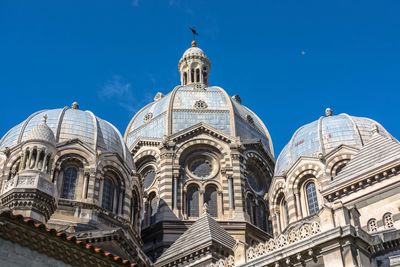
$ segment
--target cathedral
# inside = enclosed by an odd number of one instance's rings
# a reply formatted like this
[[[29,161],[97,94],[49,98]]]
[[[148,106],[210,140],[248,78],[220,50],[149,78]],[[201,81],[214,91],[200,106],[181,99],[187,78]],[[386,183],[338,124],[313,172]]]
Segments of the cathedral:
[[[170,267],[174,266],[209,267],[259,266],[276,267],[290,266],[329,267],[385,267],[400,266],[400,214],[400,143],[376,121],[343,113],[337,115],[329,108],[315,116],[315,120],[299,128],[279,154],[275,154],[271,135],[263,121],[242,103],[239,95],[229,96],[223,88],[209,84],[212,62],[194,40],[177,63],[181,82],[168,93],[157,93],[152,101],[137,112],[127,126],[125,133],[121,134],[116,127],[87,110],[82,110],[77,102],[65,107],[37,111],[8,131],[0,141],[0,266],[107,266]]]

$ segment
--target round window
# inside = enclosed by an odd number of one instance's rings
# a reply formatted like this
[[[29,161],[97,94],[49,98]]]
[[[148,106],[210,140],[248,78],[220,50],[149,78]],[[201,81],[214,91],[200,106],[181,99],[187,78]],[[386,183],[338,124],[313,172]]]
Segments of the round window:
[[[156,176],[155,170],[152,168],[147,168],[143,173],[143,184],[146,189],[150,187],[153,183]]]
[[[216,161],[213,157],[206,155],[198,155],[190,158],[186,167],[186,169],[190,176],[191,176],[198,179],[209,179],[213,177],[217,174],[218,170],[217,162]]]
[[[247,180],[249,184],[254,191],[259,194],[264,194],[265,190],[265,182],[263,178],[262,172],[254,167],[250,166],[249,165],[247,172]]]
[[[206,159],[202,158],[204,159],[199,159],[192,162],[190,165],[189,169],[193,175],[194,175],[201,178],[205,178],[211,175],[212,171],[212,165],[210,161]]]

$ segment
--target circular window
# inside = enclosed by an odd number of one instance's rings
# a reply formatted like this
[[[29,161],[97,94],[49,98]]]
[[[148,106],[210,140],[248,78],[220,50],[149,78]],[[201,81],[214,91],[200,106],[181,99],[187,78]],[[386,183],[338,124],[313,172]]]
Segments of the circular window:
[[[217,174],[218,170],[217,162],[213,157],[206,155],[197,155],[190,158],[186,167],[188,173],[195,178],[200,179],[209,179],[213,177]]]
[[[191,163],[189,169],[191,172],[193,174],[198,177],[203,178],[210,176],[212,172],[212,165],[210,161],[206,159],[198,159]]]
[[[265,192],[265,181],[263,177],[262,172],[256,168],[252,166],[249,166],[247,172],[247,180],[249,184],[254,191],[259,194],[264,194]]]
[[[152,168],[147,168],[149,169],[145,169],[145,171],[143,173],[143,184],[146,189],[150,187],[153,183],[156,176],[155,170]]]

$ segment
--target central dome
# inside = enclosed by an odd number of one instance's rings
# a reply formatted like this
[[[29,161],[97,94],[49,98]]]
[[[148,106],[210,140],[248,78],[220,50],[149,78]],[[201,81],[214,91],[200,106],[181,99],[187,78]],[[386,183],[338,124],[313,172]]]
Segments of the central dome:
[[[236,137],[240,137],[242,141],[261,141],[265,149],[273,155],[274,153],[270,135],[266,127],[256,114],[242,104],[239,96],[230,97],[225,90],[220,87],[214,86],[208,86],[208,77],[211,66],[210,62],[204,52],[193,42],[192,47],[186,50],[179,61],[178,68],[181,74],[181,85],[174,88],[171,92],[164,96],[162,93],[158,93],[153,102],[147,105],[138,112],[133,118],[128,126],[124,137],[130,150],[135,143],[141,139],[161,139],[164,135],[169,136],[191,127],[197,124],[202,123],[211,127],[229,136]]]
[[[271,139],[268,130],[256,114],[236,100],[230,98],[223,88],[212,86],[201,89],[197,89],[192,86],[177,86],[174,90],[165,96],[158,94],[161,97],[143,108],[133,117],[125,133],[125,138],[129,149],[131,149],[133,144],[140,139],[160,139],[165,135],[169,136],[200,123],[206,124],[230,136],[235,136],[240,137],[242,141],[258,139],[262,142],[265,148],[273,154],[273,149]]]

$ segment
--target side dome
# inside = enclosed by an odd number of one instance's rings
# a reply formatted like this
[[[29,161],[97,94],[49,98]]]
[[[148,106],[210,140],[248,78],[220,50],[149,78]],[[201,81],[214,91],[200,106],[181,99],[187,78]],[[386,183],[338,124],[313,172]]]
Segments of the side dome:
[[[325,116],[315,121],[300,127],[294,134],[289,142],[284,148],[277,159],[274,172],[275,176],[282,176],[287,172],[300,157],[317,157],[324,156],[336,148],[342,145],[347,145],[359,149],[365,145],[372,136],[374,128],[378,127],[380,133],[385,136],[391,137],[384,127],[374,120],[367,118],[351,116],[347,114],[332,115],[332,110],[327,108]]]
[[[74,103],[72,107],[67,107],[60,109],[43,110],[32,114],[25,120],[7,132],[0,141],[0,149],[7,147],[13,147],[25,141],[35,139],[39,139],[56,143],[59,143],[75,139],[78,139],[86,145],[96,151],[110,152],[117,153],[128,163],[132,163],[132,159],[128,151],[121,135],[117,129],[110,123],[96,116],[90,111],[79,110],[77,103]],[[43,116],[47,118],[45,125],[43,122]]]
[[[32,130],[29,134],[27,138],[27,140],[35,140],[47,142],[55,146],[56,144],[56,140],[53,132],[49,127],[47,124],[47,117],[45,114],[43,122],[39,124],[34,128]]]

